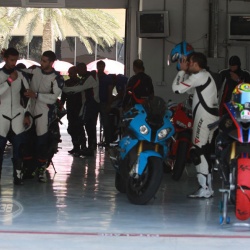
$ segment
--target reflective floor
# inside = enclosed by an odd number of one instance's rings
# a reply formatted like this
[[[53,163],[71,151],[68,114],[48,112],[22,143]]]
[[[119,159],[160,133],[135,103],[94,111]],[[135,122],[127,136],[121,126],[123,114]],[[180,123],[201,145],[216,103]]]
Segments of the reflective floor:
[[[26,180],[23,186],[14,186],[12,182],[11,147],[7,148],[4,160],[0,190],[1,197],[0,218],[0,249],[91,249],[106,250],[129,249],[178,249],[198,249],[236,249],[249,249],[250,239],[250,230],[249,221],[241,222],[234,217],[233,206],[229,206],[229,214],[231,218],[231,223],[223,226],[219,224],[219,205],[222,196],[218,191],[221,185],[219,177],[215,173],[214,180],[215,198],[194,200],[186,198],[186,195],[195,190],[197,186],[194,170],[192,166],[188,166],[180,182],[173,181],[170,174],[165,174],[160,188],[154,200],[143,206],[137,206],[129,203],[125,195],[117,192],[114,186],[114,178],[115,172],[109,161],[108,154],[103,148],[98,148],[95,157],[79,158],[69,155],[67,151],[73,148],[66,130],[67,122],[61,125],[62,142],[60,146],[62,147],[53,159],[56,173],[51,165],[48,169],[48,183],[39,183],[36,179]]]

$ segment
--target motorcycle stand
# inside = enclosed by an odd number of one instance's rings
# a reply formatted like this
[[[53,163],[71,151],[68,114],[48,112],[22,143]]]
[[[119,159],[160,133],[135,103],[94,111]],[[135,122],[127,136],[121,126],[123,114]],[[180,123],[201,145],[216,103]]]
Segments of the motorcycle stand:
[[[53,161],[51,160],[53,159],[49,160],[47,164],[47,169],[51,164],[53,168],[55,173],[57,173],[57,171],[56,171]]]

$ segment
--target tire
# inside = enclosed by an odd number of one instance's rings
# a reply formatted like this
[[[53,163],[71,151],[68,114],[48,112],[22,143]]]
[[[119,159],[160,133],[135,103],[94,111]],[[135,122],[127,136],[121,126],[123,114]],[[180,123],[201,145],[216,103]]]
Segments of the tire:
[[[176,153],[176,157],[175,163],[173,168],[173,172],[172,176],[173,180],[178,181],[181,177],[185,168],[185,166],[187,161],[187,157],[189,152],[190,146],[190,136],[187,135],[189,134],[185,134],[185,136],[179,138],[178,141],[179,139],[178,147]]]
[[[168,161],[163,161],[163,172],[166,174],[172,173],[171,162],[173,161],[170,160]]]
[[[162,159],[155,157],[150,157],[143,173],[139,178],[134,178],[130,176],[128,177],[127,184],[127,197],[130,202],[137,205],[143,205],[150,201],[154,196],[158,190],[160,186],[163,175]]]
[[[126,193],[126,182],[118,172],[116,172],[115,177],[115,186],[117,190],[121,193]]]

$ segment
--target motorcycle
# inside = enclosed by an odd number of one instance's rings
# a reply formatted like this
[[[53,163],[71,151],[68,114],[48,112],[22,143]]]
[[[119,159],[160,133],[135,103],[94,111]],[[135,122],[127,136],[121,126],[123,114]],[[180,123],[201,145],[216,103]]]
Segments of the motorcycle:
[[[238,220],[247,220],[250,216],[250,84],[244,83],[237,86],[232,95],[232,100],[224,105],[227,113],[219,120],[219,127],[220,131],[216,139],[215,166],[219,171],[222,181],[222,188],[218,191],[222,192],[221,212],[220,221],[221,224],[230,224],[230,218],[228,215],[228,203],[230,202],[235,205],[235,215]]]
[[[168,155],[168,143],[174,133],[174,128],[170,120],[172,111],[166,109],[166,103],[159,97],[155,97],[151,100],[147,100],[144,104],[137,104],[124,114],[122,121],[125,128],[121,139],[116,147],[112,149],[114,154],[110,153],[110,158],[116,171],[115,180],[115,186],[118,191],[126,194],[129,201],[134,204],[141,205],[145,204],[151,200],[159,189],[163,175],[163,159]]]
[[[174,133],[173,139],[170,145],[170,148],[167,160],[167,165],[169,165],[171,169],[172,174],[172,178],[176,181],[180,179],[185,168],[186,163],[189,159],[189,152],[192,145],[191,141],[192,137],[192,128],[193,124],[192,113],[192,96],[189,96],[189,98],[183,102],[176,105],[168,105],[170,109],[173,113],[172,122],[174,126],[175,130],[175,135]]]
[[[63,124],[61,120],[67,113],[67,111],[64,107],[59,99],[58,98],[55,104],[53,104],[53,114],[51,118],[49,127],[48,131],[49,137],[49,145],[47,153],[48,158],[47,165],[47,169],[50,165],[50,163],[53,167],[55,172],[56,172],[53,161],[52,160],[54,156],[58,151],[59,147],[58,145],[61,141],[61,137],[59,123],[62,125]]]

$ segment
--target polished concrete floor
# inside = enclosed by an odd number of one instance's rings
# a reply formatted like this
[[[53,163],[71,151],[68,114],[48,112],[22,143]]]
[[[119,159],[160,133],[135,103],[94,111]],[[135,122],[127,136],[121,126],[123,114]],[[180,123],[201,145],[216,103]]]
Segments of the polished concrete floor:
[[[250,239],[250,230],[249,221],[237,221],[233,212],[233,205],[229,206],[229,214],[231,218],[231,223],[227,225],[219,225],[219,204],[222,196],[218,191],[221,185],[219,177],[215,172],[214,181],[215,197],[210,199],[199,199],[195,200],[186,198],[187,194],[193,191],[197,186],[194,170],[192,166],[187,166],[187,170],[179,182],[172,181],[170,174],[165,174],[160,188],[154,200],[143,206],[137,206],[129,203],[125,195],[117,192],[114,186],[114,180],[115,172],[109,160],[108,153],[102,148],[98,148],[94,157],[79,158],[69,155],[67,151],[71,149],[71,142],[66,130],[68,123],[64,120],[61,126],[62,141],[61,148],[53,160],[56,172],[51,165],[48,169],[48,183],[39,183],[36,179],[26,180],[23,186],[14,186],[12,182],[11,147],[7,148],[5,153],[0,190],[0,249],[95,249],[99,250],[136,249],[152,250],[157,249],[186,250],[193,249],[249,249]]]

